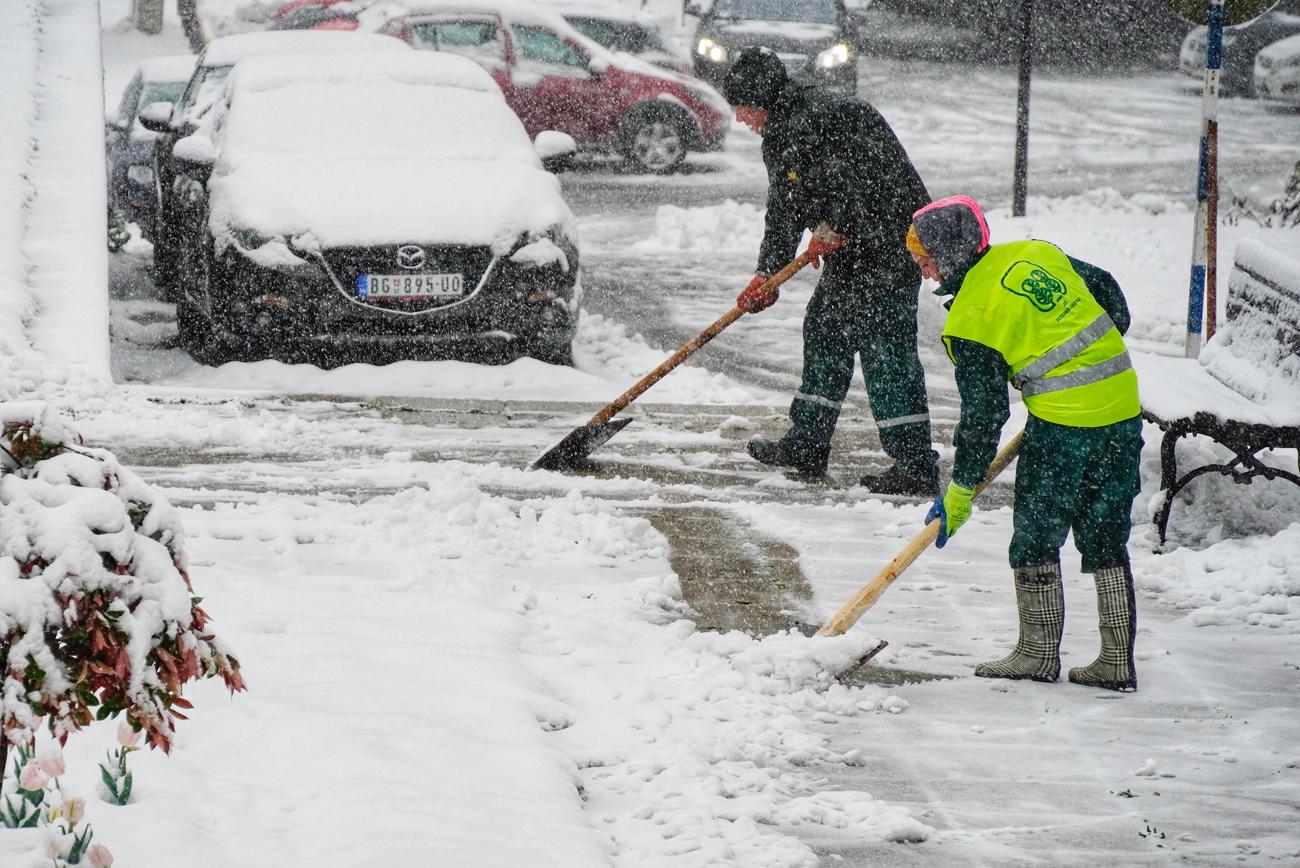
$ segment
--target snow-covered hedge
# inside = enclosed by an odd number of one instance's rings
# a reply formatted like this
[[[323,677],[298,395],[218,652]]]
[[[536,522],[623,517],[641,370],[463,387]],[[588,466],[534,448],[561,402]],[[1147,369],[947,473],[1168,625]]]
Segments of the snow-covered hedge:
[[[60,740],[86,724],[122,713],[135,729],[144,732],[151,746],[169,750],[176,721],[191,704],[181,696],[186,681],[220,675],[232,692],[244,689],[238,662],[212,633],[187,576],[182,529],[173,506],[104,450],[88,447],[48,406],[38,402],[0,403],[0,643],[0,728],[11,744],[28,744],[46,717],[49,731]]]

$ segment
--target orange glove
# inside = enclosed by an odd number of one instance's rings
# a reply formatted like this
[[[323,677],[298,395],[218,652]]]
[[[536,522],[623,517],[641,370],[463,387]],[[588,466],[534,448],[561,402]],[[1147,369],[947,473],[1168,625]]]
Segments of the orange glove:
[[[849,243],[851,239],[834,232],[828,224],[822,223],[812,235],[807,250],[812,266],[816,269],[820,267],[822,257],[833,253],[841,249]]]
[[[769,279],[767,275],[755,274],[745,289],[737,296],[736,305],[747,313],[756,313],[773,305],[779,298],[779,290],[775,288],[769,291],[761,291],[760,287]]]

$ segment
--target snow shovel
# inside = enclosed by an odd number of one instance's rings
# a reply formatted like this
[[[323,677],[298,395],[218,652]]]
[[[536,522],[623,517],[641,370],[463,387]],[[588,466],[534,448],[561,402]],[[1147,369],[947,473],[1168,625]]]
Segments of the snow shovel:
[[[542,455],[531,465],[531,469],[560,470],[569,469],[579,464],[630,422],[631,418],[613,419],[613,417],[695,352],[742,316],[744,312],[740,307],[734,307],[719,319],[683,346],[664,362],[640,380],[619,397],[596,413],[586,424],[573,430],[557,444]],[[812,261],[805,251],[760,286],[766,291],[774,290]]]
[[[889,585],[899,577],[938,537],[940,521],[938,517],[927,524],[901,552],[832,616],[817,632],[816,636],[836,636],[847,632],[877,600]],[[997,477],[1016,456],[1024,435],[1022,430],[999,452],[991,464],[983,480],[974,491],[976,497]]]

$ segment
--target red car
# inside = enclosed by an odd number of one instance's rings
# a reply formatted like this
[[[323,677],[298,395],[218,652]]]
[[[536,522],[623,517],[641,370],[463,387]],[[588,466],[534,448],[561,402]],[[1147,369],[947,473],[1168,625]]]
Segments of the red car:
[[[357,30],[361,26],[355,11],[358,5],[350,0],[291,0],[279,7],[274,15],[269,29],[276,30],[302,29],[333,30]]]
[[[640,170],[666,173],[679,165],[689,150],[715,150],[721,146],[730,122],[730,109],[717,91],[697,79],[657,67],[632,56],[612,52],[583,35],[552,10],[516,2],[485,0],[446,1],[435,5],[424,4],[386,22],[379,31],[402,39],[417,48],[454,53],[469,57],[487,69],[532,137],[547,129],[569,133],[582,148],[622,153]]]

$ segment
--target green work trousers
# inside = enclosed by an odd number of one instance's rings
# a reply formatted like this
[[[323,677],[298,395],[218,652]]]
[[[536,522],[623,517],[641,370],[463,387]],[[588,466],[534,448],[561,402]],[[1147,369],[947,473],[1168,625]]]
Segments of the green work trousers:
[[[1059,562],[1059,553],[1071,529],[1082,560],[1082,571],[1090,573],[1100,568],[1128,565],[1127,544],[1131,529],[1131,507],[1139,488],[1139,465],[1142,447],[1142,430],[1140,417],[1093,429],[1052,424],[1030,415],[1016,469],[1013,532],[1009,555],[1012,568]]]
[[[919,282],[908,281],[907,286],[857,287],[849,285],[855,271],[828,260],[827,271],[807,306],[803,327],[803,379],[790,407],[791,430],[785,435],[787,443],[810,464],[825,464],[830,453],[831,438],[852,379],[855,355],[861,359],[869,399],[884,451],[904,469],[926,475],[934,472],[938,455],[931,448],[931,430],[923,368],[917,352],[917,311]],[[843,299],[866,297],[865,306],[845,304]]]

